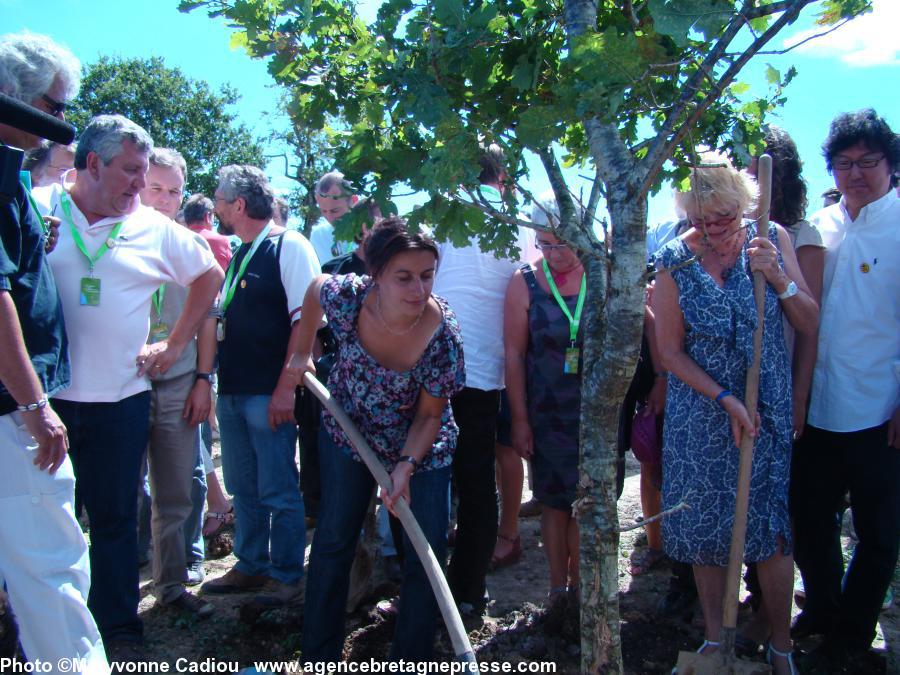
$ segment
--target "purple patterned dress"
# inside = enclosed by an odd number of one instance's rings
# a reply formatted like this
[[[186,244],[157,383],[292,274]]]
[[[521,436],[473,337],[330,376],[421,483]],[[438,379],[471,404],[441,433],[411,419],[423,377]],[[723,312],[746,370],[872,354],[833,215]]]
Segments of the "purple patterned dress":
[[[328,388],[368,442],[386,469],[391,471],[399,458],[416,412],[416,405],[421,388],[436,397],[449,399],[465,386],[465,372],[461,334],[454,314],[442,297],[433,296],[442,311],[443,319],[419,360],[410,371],[400,372],[383,367],[362,347],[358,339],[357,322],[365,298],[374,285],[370,277],[349,274],[345,276],[334,276],[323,283],[320,297],[321,303],[339,346],[336,361],[328,379]],[[451,464],[458,432],[449,401],[443,411],[441,426],[430,452],[423,458],[421,470],[441,468]],[[338,423],[325,409],[322,416],[325,428],[337,446],[359,459]]]

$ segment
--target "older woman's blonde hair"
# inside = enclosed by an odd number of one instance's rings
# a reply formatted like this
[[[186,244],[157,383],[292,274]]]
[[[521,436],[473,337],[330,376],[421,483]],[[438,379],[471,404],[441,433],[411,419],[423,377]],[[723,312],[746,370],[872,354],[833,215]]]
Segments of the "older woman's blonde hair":
[[[713,151],[705,151],[698,156],[699,163],[691,169],[690,180],[690,189],[686,192],[677,192],[675,196],[676,207],[682,209],[693,219],[702,219],[708,215],[714,217],[722,213],[735,211],[741,215],[755,210],[758,193],[756,182],[748,175],[735,169],[728,157],[721,153]]]

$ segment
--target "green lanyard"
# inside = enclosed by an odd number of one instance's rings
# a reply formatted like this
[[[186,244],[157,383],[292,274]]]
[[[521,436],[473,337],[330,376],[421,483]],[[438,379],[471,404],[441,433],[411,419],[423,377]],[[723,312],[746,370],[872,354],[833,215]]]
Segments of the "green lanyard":
[[[32,194],[31,174],[27,171],[20,171],[20,181],[24,184],[26,195],[29,201],[34,214],[40,222],[42,228],[45,234],[49,231],[49,226],[42,216],[37,203]]]
[[[159,287],[152,297],[153,304],[157,317],[157,322],[161,322],[161,317],[166,288],[165,284]]]
[[[223,317],[233,298],[236,288],[244,273],[251,259],[262,242],[268,234],[273,224],[269,223],[255,238],[248,252],[242,260],[235,275],[235,263],[237,256],[233,257],[229,265],[224,282],[224,291],[222,301],[220,306]]]
[[[584,302],[586,294],[586,277],[583,273],[574,319],[565,301],[560,294],[545,258],[543,261],[543,269],[550,289],[559,306],[569,321],[570,341],[572,345],[574,345],[577,335]]]
[[[62,207],[68,222],[73,239],[81,253],[87,258],[89,265],[89,275],[93,277],[94,266],[110,247],[110,243],[114,241],[118,236],[123,224],[122,222],[117,223],[113,228],[110,235],[93,256],[88,251],[80,233],[76,227],[73,220],[67,195],[63,194],[61,198]]]

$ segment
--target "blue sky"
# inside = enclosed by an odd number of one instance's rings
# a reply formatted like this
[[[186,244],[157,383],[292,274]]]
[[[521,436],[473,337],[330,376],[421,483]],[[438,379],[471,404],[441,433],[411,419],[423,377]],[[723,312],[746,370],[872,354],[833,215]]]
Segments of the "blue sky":
[[[177,0],[0,0],[1,32],[16,32],[23,29],[44,33],[67,45],[86,64],[103,54],[136,57],[163,56],[167,65],[180,67],[188,76],[209,81],[214,86],[230,82],[243,96],[235,111],[241,119],[261,135],[280,123],[274,114],[278,95],[263,62],[251,60],[244,52],[229,49],[230,30],[224,22],[211,20],[200,10],[186,15],[177,11]],[[794,64],[800,73],[787,89],[788,101],[775,122],[787,129],[797,142],[810,188],[811,211],[819,206],[818,194],[834,184],[825,171],[819,150],[831,120],[838,112],[874,106],[900,132],[900,89],[897,85],[900,68],[900,43],[895,34],[900,22],[899,0],[875,0],[875,13],[855,21],[825,37],[807,43],[785,55],[760,56],[746,69],[743,78],[760,91],[765,85],[764,69],[768,63],[783,72]],[[813,7],[772,47],[778,49],[800,41],[813,27]],[[650,222],[668,217],[668,194],[651,200]],[[290,182],[282,178],[278,161],[267,167],[276,187],[289,190]],[[549,187],[539,169],[532,175],[530,189],[537,193]],[[364,2],[363,14],[371,17],[378,2]]]

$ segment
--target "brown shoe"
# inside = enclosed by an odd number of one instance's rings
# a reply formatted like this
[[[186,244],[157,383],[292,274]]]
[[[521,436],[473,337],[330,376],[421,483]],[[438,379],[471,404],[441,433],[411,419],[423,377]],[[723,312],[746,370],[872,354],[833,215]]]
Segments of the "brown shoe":
[[[234,567],[221,577],[205,582],[201,587],[202,592],[214,594],[219,594],[242,593],[260,590],[269,579],[267,575],[248,575],[241,572]]]

